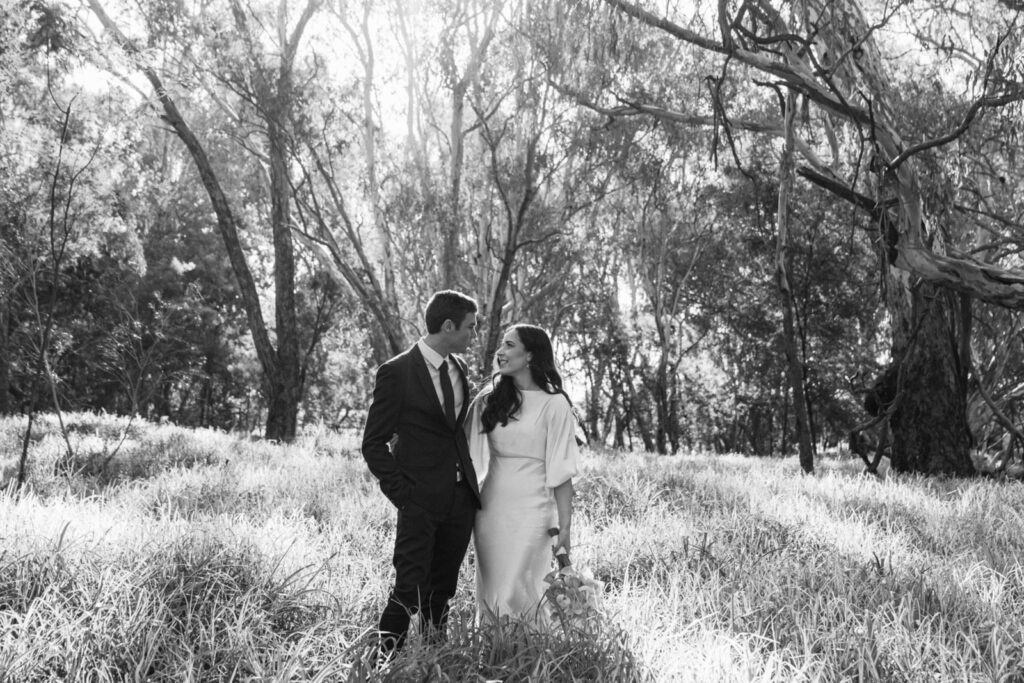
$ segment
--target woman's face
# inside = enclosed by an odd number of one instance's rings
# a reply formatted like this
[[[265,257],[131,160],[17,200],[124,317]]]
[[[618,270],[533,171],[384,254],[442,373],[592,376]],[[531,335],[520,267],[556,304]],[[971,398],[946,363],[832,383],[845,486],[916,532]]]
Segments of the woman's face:
[[[503,375],[515,375],[522,372],[528,372],[528,367],[532,355],[524,347],[516,331],[512,329],[506,332],[498,349],[495,356],[499,372]]]

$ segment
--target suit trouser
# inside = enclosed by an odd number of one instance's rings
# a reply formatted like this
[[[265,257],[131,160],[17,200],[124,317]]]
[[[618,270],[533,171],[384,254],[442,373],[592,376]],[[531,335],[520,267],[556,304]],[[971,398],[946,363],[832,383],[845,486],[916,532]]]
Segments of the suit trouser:
[[[396,582],[380,620],[381,644],[384,650],[401,648],[409,627],[411,614],[419,612],[421,625],[433,628],[438,635],[443,634],[447,620],[448,602],[455,593],[460,569],[471,537],[476,509],[474,496],[468,484],[461,482],[456,486],[451,503],[446,510],[439,512],[428,511],[412,503],[398,513],[393,561],[396,572]]]

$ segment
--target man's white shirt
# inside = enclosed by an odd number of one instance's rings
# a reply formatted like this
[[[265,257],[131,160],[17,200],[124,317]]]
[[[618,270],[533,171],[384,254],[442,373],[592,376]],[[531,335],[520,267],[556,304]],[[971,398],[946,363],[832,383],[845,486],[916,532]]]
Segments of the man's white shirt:
[[[451,356],[443,357],[428,345],[424,340],[420,339],[417,345],[425,360],[438,400],[443,412],[444,401],[440,377],[440,366],[442,362],[447,361],[447,368],[453,389],[454,399],[454,410],[456,416],[460,415],[465,398],[460,373],[456,362]]]

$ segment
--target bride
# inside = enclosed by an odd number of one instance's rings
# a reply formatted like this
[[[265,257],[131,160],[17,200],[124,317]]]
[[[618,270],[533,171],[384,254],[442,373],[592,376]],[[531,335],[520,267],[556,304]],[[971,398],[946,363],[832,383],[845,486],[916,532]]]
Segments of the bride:
[[[548,529],[558,528],[555,551],[570,550],[573,488],[572,478],[577,472],[578,451],[575,436],[575,416],[555,366],[551,340],[541,327],[518,323],[507,330],[496,354],[498,373],[474,402],[471,419],[466,422],[470,449],[481,483],[481,510],[477,513],[474,531],[476,554],[476,596],[478,613],[484,621],[507,615],[516,618],[544,618],[540,607],[552,561],[552,540]]]

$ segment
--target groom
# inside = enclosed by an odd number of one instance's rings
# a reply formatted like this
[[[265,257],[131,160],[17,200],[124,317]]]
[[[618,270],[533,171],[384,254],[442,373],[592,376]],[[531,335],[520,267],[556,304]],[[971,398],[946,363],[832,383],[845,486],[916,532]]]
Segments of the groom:
[[[464,353],[475,337],[477,325],[477,303],[459,292],[448,290],[434,293],[425,310],[426,333],[411,349],[385,362],[377,371],[372,402],[368,412],[362,444],[362,454],[385,495],[398,509],[393,563],[396,571],[395,585],[380,619],[380,653],[384,659],[403,646],[412,613],[418,612],[422,627],[433,629],[436,636],[444,636],[449,600],[455,593],[459,569],[467,549],[480,500],[476,474],[471,461],[463,425],[471,398],[465,361],[453,354]]]

